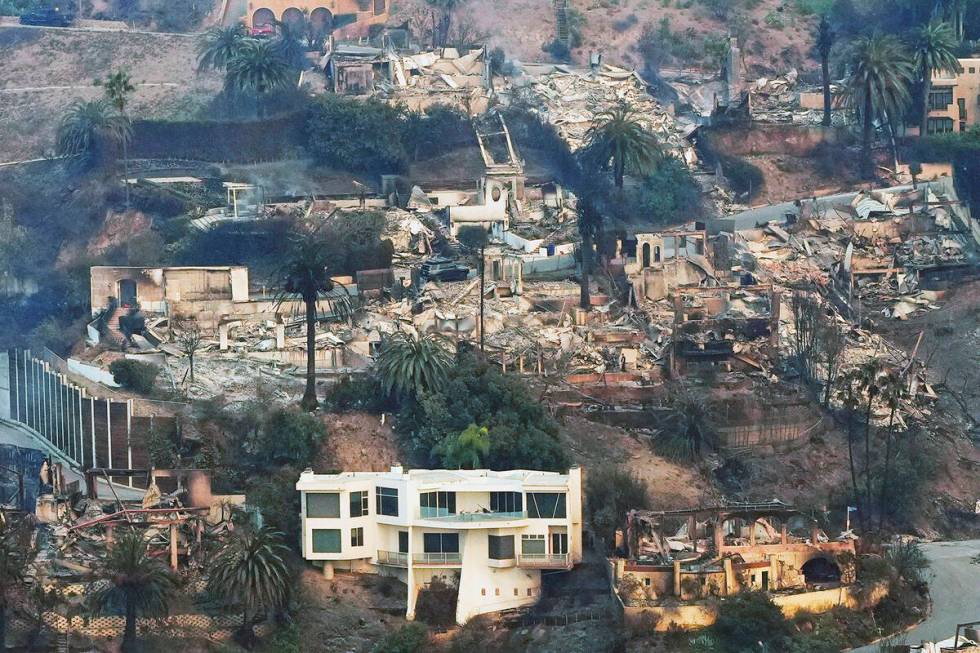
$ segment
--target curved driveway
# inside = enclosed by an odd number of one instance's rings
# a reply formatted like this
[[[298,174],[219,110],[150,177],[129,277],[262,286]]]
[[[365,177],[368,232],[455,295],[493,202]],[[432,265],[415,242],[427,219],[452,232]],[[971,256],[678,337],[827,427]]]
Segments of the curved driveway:
[[[923,544],[922,548],[931,563],[930,591],[933,602],[932,613],[922,624],[896,638],[897,643],[918,644],[924,641],[934,642],[955,636],[956,624],[980,620],[980,564],[972,564],[970,559],[980,553],[980,539],[965,541],[941,542]],[[857,649],[854,653],[877,653],[879,649],[877,643]]]

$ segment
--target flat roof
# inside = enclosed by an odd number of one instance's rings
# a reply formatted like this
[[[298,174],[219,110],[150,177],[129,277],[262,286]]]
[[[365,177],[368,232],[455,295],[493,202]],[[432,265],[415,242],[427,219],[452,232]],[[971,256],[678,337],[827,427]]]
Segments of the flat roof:
[[[474,486],[474,490],[484,482],[504,481],[527,486],[553,487],[567,484],[570,475],[552,472],[533,470],[512,470],[500,471],[483,469],[479,470],[414,469],[403,471],[366,472],[351,471],[334,474],[318,474],[308,471],[302,473],[297,483],[297,490],[317,489],[317,486],[350,480],[407,481],[414,481],[421,484],[430,484],[466,486]]]

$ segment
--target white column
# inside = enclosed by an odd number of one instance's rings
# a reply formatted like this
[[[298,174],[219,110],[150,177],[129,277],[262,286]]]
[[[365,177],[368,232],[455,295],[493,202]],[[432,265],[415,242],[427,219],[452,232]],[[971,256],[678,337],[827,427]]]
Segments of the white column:
[[[132,416],[132,406],[133,400],[131,399],[126,402],[127,416],[126,432],[127,458],[128,468],[132,470],[133,466],[131,438]],[[128,484],[131,488],[133,485],[133,475],[128,475]]]
[[[107,460],[105,467],[111,468],[113,463],[112,454],[112,443],[111,420],[111,401],[107,398],[106,401],[107,437]]]
[[[90,397],[90,418],[91,434],[92,460],[92,468],[98,467],[97,462],[96,445],[95,412],[95,397]]]
[[[18,378],[19,380],[18,370],[17,370],[19,363],[17,350],[14,349],[13,363],[14,377],[14,385],[15,391],[14,395],[15,411],[14,413],[16,421],[20,422],[19,399],[19,392],[20,394]]]

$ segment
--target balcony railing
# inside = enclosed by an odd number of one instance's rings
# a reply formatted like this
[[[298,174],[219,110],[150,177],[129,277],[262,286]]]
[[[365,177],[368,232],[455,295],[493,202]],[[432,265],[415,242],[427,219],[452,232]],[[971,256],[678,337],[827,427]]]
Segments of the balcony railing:
[[[420,518],[423,519],[458,523],[463,522],[498,521],[525,519],[527,518],[527,513],[522,511],[512,512],[469,512],[450,514],[441,511],[437,513],[436,509],[420,508]]]
[[[408,553],[379,550],[377,552],[377,564],[389,566],[402,567],[408,567]]]
[[[568,554],[518,554],[518,567],[544,569],[568,568],[570,565],[570,559]]]
[[[423,565],[457,565],[461,564],[461,554],[458,552],[440,552],[438,553],[416,553],[413,557],[414,564]]]

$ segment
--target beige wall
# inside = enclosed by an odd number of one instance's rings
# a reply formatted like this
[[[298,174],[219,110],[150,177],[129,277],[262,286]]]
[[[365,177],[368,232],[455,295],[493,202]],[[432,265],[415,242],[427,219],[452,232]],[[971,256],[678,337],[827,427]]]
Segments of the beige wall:
[[[212,301],[248,301],[248,269],[243,267],[195,267],[153,268],[95,266],[90,269],[91,295],[91,311],[93,315],[108,305],[110,296],[119,298],[120,292],[119,283],[125,279],[136,282],[137,300],[144,309],[151,312],[164,312],[164,303],[177,304],[181,302]]]
[[[947,72],[935,74],[932,81],[934,91],[942,87],[953,87],[953,101],[945,110],[930,110],[929,118],[950,118],[953,122],[953,130],[958,132],[980,123],[978,119],[980,115],[980,58],[959,59],[960,64],[963,68],[963,72],[954,76]],[[960,114],[959,102],[962,98],[966,113],[965,120]]]
[[[333,17],[345,14],[356,14],[357,20],[355,24],[343,28],[345,33],[360,33],[365,31],[368,24],[384,23],[389,15],[391,0],[249,0],[244,21],[247,27],[252,27],[253,22],[256,12],[262,9],[271,10],[276,20],[282,20],[284,12],[291,8],[312,12],[320,7],[329,11]]]

